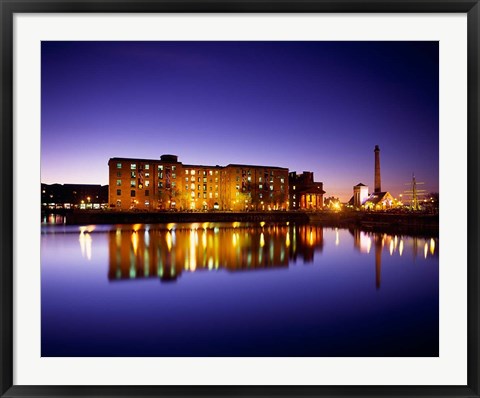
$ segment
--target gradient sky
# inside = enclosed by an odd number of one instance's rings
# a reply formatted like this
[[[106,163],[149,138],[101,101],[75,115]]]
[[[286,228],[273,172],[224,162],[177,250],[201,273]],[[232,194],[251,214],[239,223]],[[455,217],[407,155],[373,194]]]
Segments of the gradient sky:
[[[407,189],[413,173],[427,191],[438,191],[438,102],[438,42],[42,42],[42,147],[41,178],[44,183],[108,184],[108,159],[112,157],[159,159],[161,153],[177,154],[181,162],[188,164],[226,165],[230,163],[258,164],[286,167],[293,171],[313,170],[316,181],[323,181],[326,196],[339,196],[343,201],[352,197],[352,186],[362,181],[373,191],[374,167],[374,146],[379,144],[381,151],[382,189],[397,195]]]

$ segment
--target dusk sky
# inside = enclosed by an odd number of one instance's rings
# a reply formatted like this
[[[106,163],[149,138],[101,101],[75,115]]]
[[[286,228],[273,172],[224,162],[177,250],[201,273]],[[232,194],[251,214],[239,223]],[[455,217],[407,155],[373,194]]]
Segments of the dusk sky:
[[[422,189],[438,192],[439,139],[438,42],[42,42],[41,180],[45,183],[108,184],[108,158],[115,157],[158,159],[163,154],[175,154],[185,164],[223,165],[238,163],[285,167],[297,172],[314,171],[315,180],[324,182],[325,197],[336,196],[345,201],[352,197],[353,186],[361,181],[373,191],[375,144],[381,148],[382,190],[397,195],[407,189],[413,171],[418,181],[426,182]]]

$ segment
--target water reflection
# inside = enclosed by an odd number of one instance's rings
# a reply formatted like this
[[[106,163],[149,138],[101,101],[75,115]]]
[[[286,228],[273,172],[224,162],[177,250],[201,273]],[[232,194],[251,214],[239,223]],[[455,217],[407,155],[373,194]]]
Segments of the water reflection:
[[[398,254],[401,258],[403,254],[405,244],[404,241],[407,240],[411,242],[411,251],[414,261],[417,257],[419,248],[419,242],[424,241],[423,252],[423,256],[425,259],[429,256],[438,256],[436,249],[437,244],[435,238],[404,237],[396,235],[388,235],[384,233],[369,233],[356,229],[358,230],[350,230],[350,232],[354,238],[354,247],[362,253],[369,254],[373,245],[375,253],[375,285],[378,290],[381,285],[382,253],[385,247],[390,256]]]
[[[109,234],[109,269],[108,276],[110,280],[156,277],[164,281],[174,281],[184,272],[208,271],[223,269],[234,271],[256,270],[287,267],[292,263],[300,261],[304,264],[313,263],[315,254],[320,254],[324,246],[324,234],[323,227],[314,225],[260,224],[252,225],[236,223],[226,225],[203,223],[205,224],[169,224],[162,227],[137,224],[112,230]],[[402,256],[407,246],[416,260],[418,250],[422,250],[422,257],[435,256],[437,244],[434,238],[423,239],[376,233],[370,233],[358,230],[349,230],[353,237],[354,248],[367,256],[374,250],[375,285],[378,290],[381,285],[382,255]],[[81,231],[81,246],[84,257],[91,258],[91,238],[86,231]],[[341,246],[339,230],[335,228],[335,246]]]
[[[228,226],[191,224],[179,225],[168,225],[164,228],[143,228],[125,229],[119,228],[109,233],[109,280],[144,277],[159,277],[163,281],[171,281],[177,279],[182,273],[223,268],[229,271],[235,271],[287,267],[290,262],[301,258],[305,264],[313,261],[315,251],[321,251],[323,247],[323,229],[319,226],[299,226],[287,225],[251,226],[234,223]]]

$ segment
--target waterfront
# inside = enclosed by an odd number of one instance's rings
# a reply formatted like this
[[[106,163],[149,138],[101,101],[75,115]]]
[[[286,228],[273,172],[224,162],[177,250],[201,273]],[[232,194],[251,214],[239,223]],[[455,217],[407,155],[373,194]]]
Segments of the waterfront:
[[[316,224],[252,222],[102,225],[42,225],[41,247],[42,271],[42,356],[438,356],[438,262],[439,240],[433,236],[412,236],[363,231],[356,229],[326,228]]]

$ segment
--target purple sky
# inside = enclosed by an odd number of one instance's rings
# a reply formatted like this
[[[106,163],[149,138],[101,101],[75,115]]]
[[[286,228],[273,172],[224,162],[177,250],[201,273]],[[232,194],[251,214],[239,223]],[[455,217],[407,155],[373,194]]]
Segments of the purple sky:
[[[313,171],[316,181],[323,181],[326,196],[335,195],[346,201],[352,196],[352,187],[361,181],[373,191],[374,146],[379,144],[381,151],[382,189],[397,195],[407,189],[413,172],[427,191],[438,191],[438,42],[42,42],[42,183],[108,184],[108,159],[112,157],[131,157],[158,159],[162,153],[176,154],[183,163],[221,165],[240,163],[287,167],[292,171]]]

